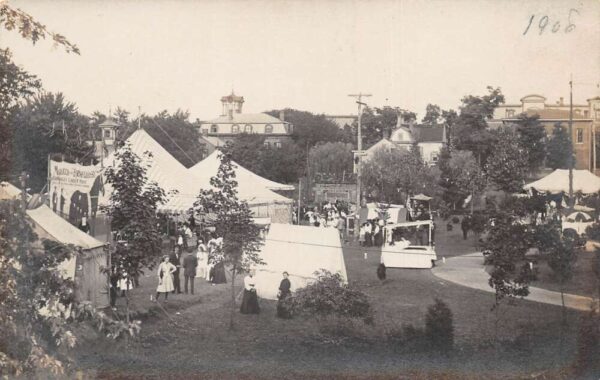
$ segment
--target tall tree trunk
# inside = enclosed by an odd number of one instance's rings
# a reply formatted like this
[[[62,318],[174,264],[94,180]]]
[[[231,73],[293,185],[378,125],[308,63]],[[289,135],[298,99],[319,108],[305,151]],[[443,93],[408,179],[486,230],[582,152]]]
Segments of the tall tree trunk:
[[[235,280],[237,268],[236,264],[234,264],[232,269],[231,288],[231,301],[230,318],[230,322],[229,327],[231,331],[234,327],[234,315],[236,307],[235,302]]]

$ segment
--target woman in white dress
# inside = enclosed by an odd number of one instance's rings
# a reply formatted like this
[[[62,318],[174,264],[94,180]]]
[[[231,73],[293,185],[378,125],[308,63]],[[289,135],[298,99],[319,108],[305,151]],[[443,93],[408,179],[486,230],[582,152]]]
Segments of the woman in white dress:
[[[204,244],[202,240],[199,240],[198,243],[197,255],[198,263],[196,274],[196,278],[206,278],[207,274],[208,260],[208,253],[207,248]]]
[[[157,288],[156,300],[158,301],[160,293],[164,293],[165,297],[165,301],[168,297],[168,294],[174,290],[173,274],[177,269],[174,265],[169,262],[169,256],[164,256],[162,261],[158,268],[157,274],[159,278],[159,284]]]

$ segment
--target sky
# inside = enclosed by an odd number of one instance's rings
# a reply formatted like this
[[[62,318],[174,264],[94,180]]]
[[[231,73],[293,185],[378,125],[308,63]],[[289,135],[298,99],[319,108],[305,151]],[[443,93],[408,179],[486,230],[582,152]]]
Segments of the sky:
[[[372,106],[396,106],[416,112],[422,118],[427,103],[438,104],[444,109],[458,107],[463,95],[485,95],[487,85],[501,88],[509,104],[528,94],[542,94],[552,103],[569,96],[569,80],[572,73],[575,103],[584,103],[586,99],[600,94],[600,1],[517,1],[455,0],[451,1],[373,0],[314,0],[92,1],[20,1],[8,0],[11,5],[29,13],[52,30],[65,36],[80,48],[81,55],[69,54],[49,41],[40,41],[34,46],[14,32],[0,31],[0,47],[11,49],[15,62],[41,79],[46,91],[61,92],[85,114],[98,110],[105,113],[118,106],[138,115],[138,109],[147,114],[180,109],[189,111],[193,120],[217,118],[221,111],[220,97],[234,91],[245,98],[244,111],[251,113],[286,107],[326,114],[353,114],[357,113],[355,100],[347,95],[359,92],[373,94],[365,101]],[[566,33],[569,18],[574,27]]]

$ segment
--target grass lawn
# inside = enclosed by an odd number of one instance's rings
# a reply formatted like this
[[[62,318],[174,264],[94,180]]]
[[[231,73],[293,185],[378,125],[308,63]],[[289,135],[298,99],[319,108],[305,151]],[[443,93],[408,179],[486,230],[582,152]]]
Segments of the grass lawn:
[[[148,301],[157,284],[154,276],[140,278],[141,287],[131,292],[132,302],[142,311],[147,301],[151,312],[139,315],[143,317],[142,334],[130,343],[101,340],[88,333],[76,353],[76,366],[91,377],[110,378],[265,378],[272,379],[353,378],[459,379],[520,378],[542,373],[545,378],[560,377],[574,357],[575,337],[579,314],[569,311],[569,327],[560,328],[561,308],[520,300],[502,306],[497,314],[491,310],[494,300],[492,294],[463,287],[437,279],[429,270],[389,269],[385,283],[379,283],[375,271],[380,258],[376,248],[367,248],[368,258],[364,258],[364,249],[351,242],[344,247],[344,255],[350,284],[362,290],[368,295],[375,310],[375,323],[371,326],[357,323],[349,327],[346,321],[297,317],[291,320],[282,320],[275,317],[275,302],[260,299],[261,315],[242,315],[235,311],[235,330],[229,330],[229,284],[214,286],[201,282],[197,288],[197,296],[181,295],[169,298],[164,311]],[[454,313],[455,350],[447,356],[425,352],[413,352],[392,338],[404,323],[422,327],[427,308],[436,297],[445,301]],[[449,256],[475,251],[472,239],[464,241],[459,229],[447,234],[438,227],[437,242],[438,254]],[[499,319],[496,340],[496,315]]]

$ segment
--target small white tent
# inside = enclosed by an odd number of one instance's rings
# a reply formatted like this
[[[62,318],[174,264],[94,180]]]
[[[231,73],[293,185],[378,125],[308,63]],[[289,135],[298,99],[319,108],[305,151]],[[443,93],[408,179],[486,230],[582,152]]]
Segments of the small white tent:
[[[70,259],[62,263],[59,267],[63,276],[71,279],[75,282],[76,290],[75,294],[78,301],[89,301],[96,307],[104,307],[108,305],[107,286],[107,276],[100,271],[101,267],[107,267],[107,258],[103,243],[75,227],[52,211],[49,207],[43,205],[36,209],[27,210],[27,215],[34,223],[34,230],[40,239],[42,238],[56,241],[68,245],[72,245],[82,249],[80,254],[73,254]]]
[[[569,170],[563,169],[556,169],[555,171],[544,177],[534,182],[528,184],[524,186],[524,190],[534,189],[541,192],[546,192],[554,194],[561,193],[561,192],[568,193],[569,191]],[[574,193],[581,192],[584,194],[592,194],[600,191],[600,178],[587,170],[573,170],[573,189]]]
[[[276,299],[279,285],[284,271],[288,272],[293,291],[303,287],[315,279],[314,272],[324,269],[334,273],[340,273],[343,279],[347,281],[346,269],[338,231],[336,229],[275,223],[271,225],[266,236],[266,240],[260,251],[260,257],[266,263],[256,267],[256,275],[255,279],[257,292],[259,297],[269,299]]]

